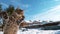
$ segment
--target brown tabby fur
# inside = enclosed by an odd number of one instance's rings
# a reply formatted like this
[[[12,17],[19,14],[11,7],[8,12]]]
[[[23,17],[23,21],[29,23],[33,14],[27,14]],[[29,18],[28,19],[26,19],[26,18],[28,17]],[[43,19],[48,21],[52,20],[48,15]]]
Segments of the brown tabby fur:
[[[3,13],[2,11],[2,17],[5,19],[3,19],[4,21],[3,24],[4,22],[3,29],[4,34],[17,34],[17,32],[19,28],[20,23],[24,20],[24,18],[23,11],[21,10],[16,10],[18,11],[14,11],[10,16],[7,15],[9,14],[5,12]]]

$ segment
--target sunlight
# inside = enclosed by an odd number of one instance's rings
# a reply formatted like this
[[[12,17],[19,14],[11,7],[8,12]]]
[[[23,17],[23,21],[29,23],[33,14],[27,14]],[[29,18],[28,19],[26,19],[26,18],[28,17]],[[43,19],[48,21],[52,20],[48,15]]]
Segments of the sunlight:
[[[58,21],[60,20],[60,5],[58,5],[54,7],[50,7],[52,8],[42,13],[37,14],[33,16],[34,18],[32,19],[36,20],[40,20],[39,19],[43,21],[43,20],[47,20]],[[35,16],[37,17],[34,17]]]
[[[58,0],[53,0],[56,1],[60,1]]]

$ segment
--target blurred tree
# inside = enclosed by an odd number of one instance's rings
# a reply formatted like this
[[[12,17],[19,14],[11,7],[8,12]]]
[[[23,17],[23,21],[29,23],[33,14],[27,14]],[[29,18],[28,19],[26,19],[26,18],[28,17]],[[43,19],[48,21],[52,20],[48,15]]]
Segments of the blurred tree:
[[[7,7],[6,10],[9,16],[10,15],[12,14],[14,10],[14,6],[13,5],[9,5],[8,9]]]
[[[0,3],[0,13],[2,10],[2,5]]]

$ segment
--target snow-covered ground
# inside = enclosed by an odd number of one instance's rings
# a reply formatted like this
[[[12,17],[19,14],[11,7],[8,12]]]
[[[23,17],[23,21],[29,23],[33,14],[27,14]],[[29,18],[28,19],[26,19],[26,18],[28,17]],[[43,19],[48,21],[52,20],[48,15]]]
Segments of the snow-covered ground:
[[[23,31],[19,30],[17,34],[60,34],[60,30],[42,30],[34,29],[30,29],[27,31]],[[3,34],[3,32],[0,32],[0,34]]]
[[[2,34],[4,33],[0,31],[0,34]]]

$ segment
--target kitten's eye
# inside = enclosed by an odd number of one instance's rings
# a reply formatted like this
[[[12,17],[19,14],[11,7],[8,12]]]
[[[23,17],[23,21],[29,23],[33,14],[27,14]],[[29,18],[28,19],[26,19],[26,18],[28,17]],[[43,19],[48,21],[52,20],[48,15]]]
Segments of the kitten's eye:
[[[7,19],[9,17],[5,16],[4,18]]]

